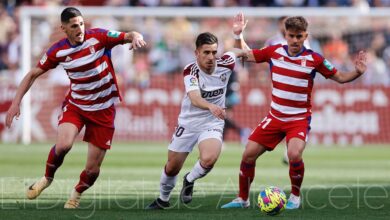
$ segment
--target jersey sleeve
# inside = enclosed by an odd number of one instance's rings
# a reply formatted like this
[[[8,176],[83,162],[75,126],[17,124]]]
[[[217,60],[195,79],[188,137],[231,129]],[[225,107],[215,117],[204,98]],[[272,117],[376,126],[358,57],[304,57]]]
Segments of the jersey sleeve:
[[[47,71],[50,69],[54,69],[59,63],[58,58],[57,60],[52,50],[53,49],[49,49],[41,58],[39,62],[37,63],[36,67],[37,67],[45,71]]]
[[[280,46],[280,44],[276,45],[274,45],[262,48],[263,49],[253,49],[252,52],[254,56],[256,62],[259,63],[265,62],[269,62],[272,54],[278,46],[279,48]]]
[[[326,78],[329,78],[333,76],[338,70],[326,59],[322,56],[318,54],[316,54],[313,56],[315,60],[315,68],[317,72],[318,72]]]
[[[231,70],[233,70],[235,66],[237,58],[235,54],[236,53],[231,52],[228,52],[224,53],[222,57],[221,57],[219,62],[218,63],[219,66],[223,66],[230,69]]]
[[[125,33],[123,32],[115,31],[111,30],[99,29],[92,29],[104,43],[107,49],[110,49],[120,44],[124,44]]]
[[[200,90],[199,85],[199,81],[197,77],[198,75],[198,73],[194,65],[196,64],[188,64],[184,69],[183,73],[185,89],[186,93],[187,93],[194,90]]]

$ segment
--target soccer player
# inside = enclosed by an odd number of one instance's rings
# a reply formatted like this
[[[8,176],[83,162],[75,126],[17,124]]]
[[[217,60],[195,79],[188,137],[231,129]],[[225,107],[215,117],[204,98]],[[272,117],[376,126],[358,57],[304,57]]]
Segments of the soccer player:
[[[115,109],[114,104],[120,101],[120,95],[110,55],[111,48],[119,44],[132,43],[130,48],[137,49],[146,45],[141,34],[133,31],[128,33],[109,31],[102,29],[93,29],[85,30],[85,24],[81,13],[77,8],[69,7],[63,10],[61,14],[61,27],[66,37],[51,46],[35,67],[30,70],[19,85],[14,99],[6,115],[6,126],[10,127],[14,117],[20,116],[20,104],[24,95],[39,76],[61,64],[66,72],[71,82],[70,90],[64,101],[61,114],[59,118],[56,143],[49,152],[44,176],[28,188],[27,198],[34,199],[53,182],[55,171],[61,166],[65,156],[71,148],[78,133],[85,125],[84,141],[88,142],[88,154],[85,169],[81,172],[79,182],[75,187],[63,208],[78,208],[81,194],[93,185],[99,175],[100,167],[105,156],[106,150],[110,149],[114,130]]]
[[[183,73],[185,89],[186,94],[183,99],[180,113],[178,119],[178,125],[172,137],[171,142],[168,147],[168,159],[162,172],[160,180],[160,196],[145,209],[164,209],[170,206],[169,201],[171,192],[176,184],[177,176],[183,165],[188,155],[197,143],[200,155],[198,160],[190,172],[184,176],[183,185],[180,195],[181,202],[188,203],[192,201],[193,187],[196,180],[205,176],[211,171],[220,154],[222,145],[222,134],[224,125],[225,111],[225,95],[229,78],[232,73],[236,60],[236,55],[232,52],[227,52],[220,58],[216,57],[218,45],[218,39],[213,34],[206,32],[197,36],[195,53],[196,61],[189,64],[185,67]]]
[[[234,19],[233,31],[235,35],[236,42],[235,46],[239,48],[246,48],[248,61],[260,63],[265,62],[270,64],[271,77],[273,86],[271,108],[268,114],[258,125],[251,134],[247,145],[242,157],[239,176],[239,196],[231,202],[222,206],[222,208],[244,208],[250,206],[249,195],[249,189],[255,175],[255,165],[257,158],[267,151],[272,151],[280,141],[286,137],[288,149],[289,167],[289,173],[291,184],[291,192],[286,209],[296,209],[300,207],[300,190],[304,175],[304,163],[302,159],[302,155],[307,141],[310,128],[311,110],[311,93],[316,72],[339,83],[346,83],[355,80],[366,71],[366,52],[360,51],[355,62],[355,70],[350,72],[341,72],[334,68],[331,63],[319,54],[304,47],[304,42],[308,36],[307,32],[308,22],[301,16],[287,18],[285,24],[287,45],[280,44],[266,47],[262,49],[256,49],[250,50],[243,39],[242,33],[246,25],[243,14],[239,13]]]

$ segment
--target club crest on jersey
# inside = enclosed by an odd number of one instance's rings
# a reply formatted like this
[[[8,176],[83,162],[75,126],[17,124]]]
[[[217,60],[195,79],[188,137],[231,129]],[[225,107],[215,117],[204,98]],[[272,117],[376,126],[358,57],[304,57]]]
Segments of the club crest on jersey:
[[[324,59],[323,63],[328,70],[332,70],[334,68],[332,64],[326,59]]]
[[[220,76],[221,81],[224,82],[225,82],[227,77],[226,78],[226,73],[222,73]]]
[[[92,44],[89,48],[91,54],[95,53],[95,50],[93,45]]]
[[[40,62],[41,65],[44,65],[45,61],[46,63],[47,58],[47,54],[45,53],[41,59]]]
[[[306,58],[303,58],[301,61],[301,66],[304,66],[305,68],[306,64]]]

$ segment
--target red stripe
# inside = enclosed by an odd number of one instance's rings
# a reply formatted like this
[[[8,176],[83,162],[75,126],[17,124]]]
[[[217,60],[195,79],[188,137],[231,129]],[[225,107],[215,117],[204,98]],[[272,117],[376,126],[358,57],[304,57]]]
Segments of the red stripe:
[[[104,71],[94,76],[88,77],[83,78],[75,79],[70,78],[71,82],[75,84],[78,84],[89,83],[101,80],[103,78],[109,74],[109,71],[107,67]]]
[[[306,101],[297,101],[286,99],[280,98],[276,96],[272,95],[272,101],[273,101],[278,104],[285,106],[297,108],[306,108],[311,107],[310,103]]]
[[[290,92],[298,93],[303,94],[307,94],[311,91],[311,87],[300,87],[286,84],[280,83],[281,82],[272,81],[273,87],[278,89]],[[308,85],[310,86],[310,84]]]
[[[98,88],[91,90],[87,90],[73,91],[72,89],[72,92],[74,92],[80,95],[84,95],[93,94],[100,92],[109,88],[113,85],[115,85],[115,83],[113,79],[111,79],[111,80],[102,86]]]
[[[286,69],[273,65],[272,70],[272,72],[280,75],[292,77],[296,78],[309,80],[313,80],[311,74],[309,74],[302,72],[292,70],[288,69]]]
[[[75,104],[82,105],[92,105],[97,104],[104,103],[108,101],[112,98],[115,97],[119,97],[119,92],[117,91],[112,91],[110,95],[103,97],[98,98],[95,100],[86,100],[74,99],[72,96],[71,99]]]

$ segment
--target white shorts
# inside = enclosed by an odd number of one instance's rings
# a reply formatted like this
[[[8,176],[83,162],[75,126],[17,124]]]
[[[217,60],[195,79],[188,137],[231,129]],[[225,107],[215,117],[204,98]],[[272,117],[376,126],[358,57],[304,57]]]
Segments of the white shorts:
[[[191,152],[196,144],[198,144],[202,141],[206,139],[212,139],[210,138],[218,139],[222,144],[222,136],[223,128],[218,128],[210,129],[203,131],[189,131],[179,126],[173,134],[171,142],[168,147],[168,150],[176,152]]]

